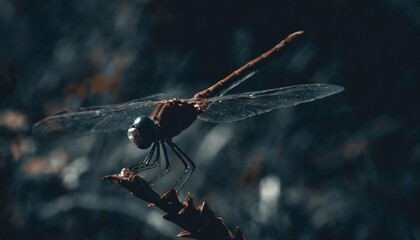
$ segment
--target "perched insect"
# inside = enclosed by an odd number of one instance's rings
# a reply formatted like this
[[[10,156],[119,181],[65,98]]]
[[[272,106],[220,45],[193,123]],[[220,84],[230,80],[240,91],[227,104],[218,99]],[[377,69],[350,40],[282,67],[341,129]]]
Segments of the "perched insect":
[[[151,150],[142,163],[133,166],[129,169],[136,173],[159,166],[161,162],[160,152],[163,152],[166,168],[163,172],[149,180],[153,181],[169,172],[170,164],[165,144],[169,146],[185,167],[185,171],[177,181],[174,187],[178,185],[180,190],[193,172],[195,165],[191,159],[176,145],[172,142],[172,138],[176,136],[191,125],[197,118],[201,120],[216,123],[222,123],[240,120],[276,109],[289,107],[323,98],[340,92],[344,89],[340,86],[325,84],[308,84],[251,92],[227,95],[224,94],[255,74],[259,68],[280,53],[281,49],[303,33],[303,31],[293,33],[270,50],[235,71],[209,88],[195,94],[193,98],[187,99],[155,100],[161,96],[156,95],[120,104],[87,108],[83,108],[79,111],[62,113],[48,117],[36,123],[33,127],[33,133],[38,136],[45,137],[75,137],[90,134],[107,132],[128,129],[127,134],[131,142],[140,149],[148,149],[151,145]],[[151,108],[155,109],[150,113]]]

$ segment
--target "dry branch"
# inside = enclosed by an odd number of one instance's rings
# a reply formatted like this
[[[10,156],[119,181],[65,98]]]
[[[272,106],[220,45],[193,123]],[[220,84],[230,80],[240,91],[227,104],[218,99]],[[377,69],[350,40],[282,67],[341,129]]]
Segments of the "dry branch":
[[[220,217],[216,217],[214,212],[209,207],[205,200],[197,209],[194,205],[193,200],[189,193],[185,201],[182,202],[175,190],[173,189],[161,196],[153,190],[147,182],[143,178],[124,168],[120,173],[104,177],[103,179],[111,180],[113,183],[118,184],[127,189],[130,193],[139,198],[150,203],[149,206],[154,206],[159,208],[166,213],[163,218],[176,224],[185,230],[177,235],[180,237],[208,240],[229,240],[227,239],[242,240],[244,238],[240,230],[236,228],[235,232],[230,231]]]

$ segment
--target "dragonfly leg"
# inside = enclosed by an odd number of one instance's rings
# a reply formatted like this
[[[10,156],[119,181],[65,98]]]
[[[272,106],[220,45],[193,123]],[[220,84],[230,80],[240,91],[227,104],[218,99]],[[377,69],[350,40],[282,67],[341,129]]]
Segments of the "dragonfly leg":
[[[170,170],[170,164],[165,145],[165,143],[166,142],[162,141],[160,143],[162,147],[162,150],[164,154],[165,162],[166,167],[164,172],[162,172],[151,179],[147,182],[151,183],[157,179],[168,173]]]
[[[129,170],[137,174],[138,173],[142,172],[149,169],[160,166],[160,150],[159,143],[158,141],[153,144],[152,148],[149,153],[143,161],[142,163],[138,164],[136,164],[130,167]],[[150,165],[151,161],[152,160],[154,155],[155,155],[154,163]],[[157,150],[156,152],[156,156],[155,154],[155,150]]]
[[[194,163],[179,147],[169,140],[167,142],[168,144],[181,161],[184,164],[185,170],[183,174],[181,176],[177,181],[173,188],[174,188],[180,183],[181,183],[179,188],[178,191],[180,191],[191,175],[195,169],[195,167],[196,167]]]

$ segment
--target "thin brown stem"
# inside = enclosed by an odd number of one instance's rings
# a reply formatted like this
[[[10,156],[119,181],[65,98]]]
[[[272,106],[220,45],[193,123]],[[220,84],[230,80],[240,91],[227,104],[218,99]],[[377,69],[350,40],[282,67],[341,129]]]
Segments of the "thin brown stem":
[[[103,179],[109,180],[116,184],[118,184],[127,189],[133,195],[145,201],[150,203],[149,206],[154,206],[159,208],[166,213],[163,218],[176,224],[185,230],[177,235],[181,237],[207,240],[230,239],[239,240],[243,240],[244,238],[241,232],[238,228],[232,233],[227,227],[221,218],[216,216],[205,201],[200,206],[195,207],[191,196],[189,193],[185,201],[181,201],[176,191],[173,189],[161,196],[153,190],[147,182],[143,178],[124,168],[120,173],[104,177]]]

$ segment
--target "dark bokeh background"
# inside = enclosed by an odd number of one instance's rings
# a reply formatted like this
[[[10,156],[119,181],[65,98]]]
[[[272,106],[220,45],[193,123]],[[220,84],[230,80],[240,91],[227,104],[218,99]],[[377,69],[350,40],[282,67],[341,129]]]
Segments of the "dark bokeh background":
[[[196,202],[207,200],[216,213],[224,218],[229,227],[240,226],[247,239],[420,239],[420,82],[420,3],[415,0],[354,1],[342,0],[254,1],[109,0],[38,1],[34,0],[0,0],[0,239],[173,239],[181,229],[163,220],[159,209],[148,209],[145,204],[116,186],[100,181],[101,177],[140,161],[146,154],[130,144],[124,132],[106,134],[75,139],[45,140],[34,138],[30,131],[31,125],[38,120],[62,109],[121,102],[160,92],[174,92],[187,97],[217,81],[249,60],[273,46],[291,32],[305,30],[305,39],[234,91],[251,91],[305,83],[330,83],[344,86],[346,90],[341,94],[290,109],[280,110],[235,123],[215,125],[198,121],[174,140],[197,163],[197,169],[181,195],[191,192]],[[173,173],[154,184],[161,193],[169,189],[181,169],[175,161]]]

